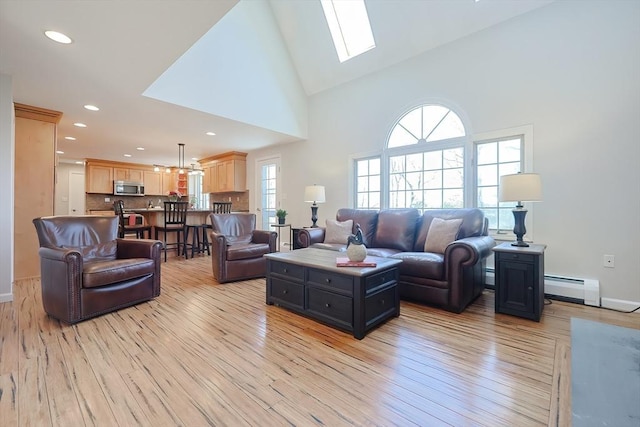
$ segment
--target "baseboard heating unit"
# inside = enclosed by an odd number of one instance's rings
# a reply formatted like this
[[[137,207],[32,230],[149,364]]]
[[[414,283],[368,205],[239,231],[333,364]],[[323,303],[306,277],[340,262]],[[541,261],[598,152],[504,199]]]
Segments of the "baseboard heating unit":
[[[599,280],[593,279],[586,279],[567,277],[552,275],[544,275],[544,289],[545,295],[552,297],[554,296],[592,306],[600,307],[601,305]],[[495,270],[492,268],[487,268],[486,280],[486,284],[492,287],[495,285]]]

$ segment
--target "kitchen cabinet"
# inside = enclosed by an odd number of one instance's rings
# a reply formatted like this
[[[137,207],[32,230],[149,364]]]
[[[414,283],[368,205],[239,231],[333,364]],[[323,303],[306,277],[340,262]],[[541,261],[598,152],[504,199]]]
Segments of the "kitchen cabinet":
[[[144,182],[144,171],[141,169],[134,169],[115,167],[113,169],[114,180],[119,181],[138,182],[136,183]]]
[[[87,163],[85,177],[86,175],[86,193],[113,194],[113,185],[114,177],[113,168],[105,165]]]
[[[15,120],[14,135],[15,140],[14,163],[14,198],[13,202],[14,216],[13,228],[8,227],[13,233],[14,246],[13,271],[15,279],[40,276],[40,259],[38,253],[39,242],[31,219],[54,214],[54,194],[56,162],[56,142],[57,124],[62,116],[61,112],[15,103]]]
[[[145,191],[145,195],[163,195],[163,172],[147,171],[143,171],[143,178],[142,182],[144,183]]]
[[[246,191],[246,153],[233,152],[200,160],[204,170],[203,187],[203,193],[209,193],[240,192]]]

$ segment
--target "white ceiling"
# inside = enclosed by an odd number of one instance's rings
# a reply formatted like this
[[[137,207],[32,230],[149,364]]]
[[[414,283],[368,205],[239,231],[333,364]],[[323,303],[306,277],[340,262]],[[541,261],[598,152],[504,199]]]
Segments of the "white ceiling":
[[[0,73],[13,76],[13,101],[64,112],[58,128],[58,149],[65,151],[60,160],[94,158],[150,164],[176,165],[178,142],[185,142],[186,164],[193,157],[200,158],[232,150],[243,151],[304,139],[306,130],[290,131],[274,123],[290,123],[289,114],[299,126],[307,108],[295,100],[274,112],[269,110],[269,99],[275,97],[273,88],[251,99],[247,91],[236,99],[228,90],[224,96],[209,96],[206,105],[174,101],[175,93],[183,93],[188,100],[195,87],[185,84],[172,88],[174,96],[143,96],[154,83],[161,87],[163,73],[174,74],[188,63],[181,56],[197,42],[215,44],[208,52],[222,64],[239,64],[248,51],[229,30],[206,34],[213,28],[238,28],[222,24],[234,14],[228,13],[237,4],[237,0],[90,1],[70,0],[0,0]],[[216,76],[218,88],[228,86],[239,92],[244,88],[275,81],[284,73],[289,81],[278,87],[282,99],[301,99],[381,69],[547,4],[553,0],[366,0],[367,7],[377,45],[375,49],[342,64],[338,61],[319,2],[310,0],[242,0],[234,12],[249,4],[263,3],[256,13],[235,16],[272,33],[264,50],[276,56],[281,65],[266,64],[252,75],[231,72]],[[58,45],[43,36],[46,28],[64,32],[75,41],[70,45]],[[182,80],[193,80],[194,75],[207,72],[206,67],[198,67]],[[98,113],[85,110],[83,104],[94,104],[102,108]],[[235,103],[236,109],[217,115],[210,112],[227,111],[222,107]],[[89,126],[84,129],[74,127],[73,122],[84,122]],[[75,143],[64,140],[68,135],[77,137]],[[209,45],[190,51],[207,52]],[[206,136],[205,131],[215,131],[217,136]],[[265,108],[248,108],[262,102]]]

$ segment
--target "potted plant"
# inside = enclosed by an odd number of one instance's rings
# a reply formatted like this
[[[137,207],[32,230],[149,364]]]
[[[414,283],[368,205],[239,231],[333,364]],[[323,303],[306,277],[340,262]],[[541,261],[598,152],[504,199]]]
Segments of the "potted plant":
[[[276,212],[276,216],[278,217],[278,223],[281,224],[285,224],[285,220],[287,213],[287,211],[282,209],[278,209]]]

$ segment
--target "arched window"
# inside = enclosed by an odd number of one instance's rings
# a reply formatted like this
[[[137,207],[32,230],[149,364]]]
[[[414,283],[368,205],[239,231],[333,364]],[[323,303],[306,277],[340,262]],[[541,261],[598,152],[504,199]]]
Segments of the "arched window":
[[[464,208],[464,159],[465,129],[459,116],[449,108],[439,105],[424,105],[410,111],[400,118],[391,131],[384,155],[388,168],[388,208],[416,208],[421,210],[447,208]]]

